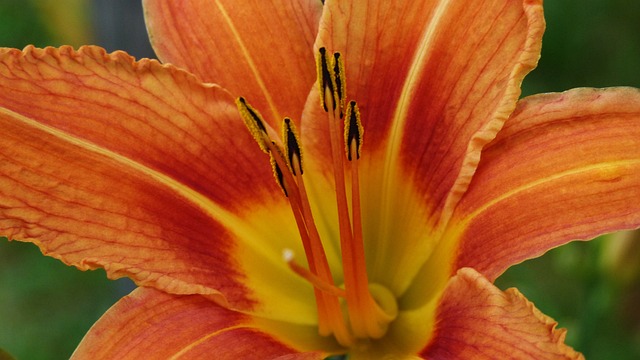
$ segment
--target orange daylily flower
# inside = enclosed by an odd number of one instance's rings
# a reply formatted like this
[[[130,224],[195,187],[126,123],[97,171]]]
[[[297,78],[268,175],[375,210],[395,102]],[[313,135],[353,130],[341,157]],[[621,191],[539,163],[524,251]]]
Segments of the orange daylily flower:
[[[640,90],[630,88],[580,89],[519,99],[521,80],[538,62],[544,25],[541,0],[439,1],[234,1],[230,0],[177,2],[144,0],[150,38],[163,64],[149,59],[136,61],[123,52],[107,54],[99,47],[2,49],[0,56],[0,120],[3,138],[0,154],[0,235],[37,244],[44,253],[83,270],[104,268],[110,278],[130,276],[140,287],[114,305],[90,330],[74,354],[75,358],[253,358],[318,359],[347,352],[354,359],[385,358],[474,359],[504,358],[571,359],[583,357],[563,343],[565,333],[514,289],[501,291],[491,283],[508,267],[567,242],[640,226]]]

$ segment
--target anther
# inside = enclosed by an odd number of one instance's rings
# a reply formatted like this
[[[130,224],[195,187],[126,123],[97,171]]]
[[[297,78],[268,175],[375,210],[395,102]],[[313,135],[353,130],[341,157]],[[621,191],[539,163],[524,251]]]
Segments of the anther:
[[[346,83],[344,67],[344,63],[339,52],[333,53],[333,57],[328,56],[325,47],[320,47],[317,59],[317,67],[318,83],[320,94],[321,105],[327,113],[330,107],[332,111],[339,110],[336,117],[343,118],[346,92]]]
[[[346,112],[345,129],[344,133],[347,158],[350,162],[355,157],[355,159],[360,159],[360,152],[362,144],[364,129],[361,122],[360,113],[356,102],[352,100],[349,103]],[[354,156],[353,152],[355,152],[355,156]]]
[[[298,135],[294,124],[289,118],[285,118],[283,122],[283,136],[285,151],[293,175],[303,174],[302,161],[302,153],[301,149]]]
[[[259,112],[249,105],[243,97],[240,97],[235,101],[241,116],[250,133],[254,138],[263,152],[269,153],[268,147],[268,143],[271,142],[262,118]]]
[[[335,52],[334,55],[333,69],[334,91],[335,91],[334,98],[338,104],[340,112],[340,118],[343,118],[344,113],[344,109],[346,89],[346,83],[344,67],[344,63],[341,56],[339,52]]]
[[[274,176],[277,182],[284,194],[284,195],[288,197],[288,192],[285,184],[284,175],[282,171],[275,158],[275,155],[271,151],[269,152],[270,158],[270,162],[273,170]],[[281,151],[279,147],[272,141],[272,146],[279,152],[281,157]]]
[[[320,94],[320,98],[321,104],[327,113],[329,110],[329,106],[326,101],[330,98],[333,102],[330,106],[332,111],[336,109],[336,102],[334,96],[334,89],[333,68],[331,64],[330,58],[327,57],[326,48],[320,48],[316,61],[317,63],[317,69],[318,83]]]
[[[330,107],[333,112],[338,111],[335,117],[343,118],[346,92],[346,83],[344,67],[344,63],[339,52],[335,52],[332,57],[328,56],[325,47],[320,47],[317,58],[317,67],[318,83],[320,94],[320,98],[321,104],[325,111],[329,112]]]

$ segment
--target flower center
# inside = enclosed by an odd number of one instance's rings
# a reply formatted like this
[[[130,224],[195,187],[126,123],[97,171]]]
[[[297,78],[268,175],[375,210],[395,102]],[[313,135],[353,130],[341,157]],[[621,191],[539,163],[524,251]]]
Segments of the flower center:
[[[317,71],[321,105],[327,114],[337,208],[344,283],[342,287],[337,286],[331,273],[321,239],[313,217],[304,181],[302,152],[298,134],[293,122],[286,117],[283,122],[282,145],[273,141],[259,112],[248,104],[244,98],[237,99],[238,108],[246,125],[263,152],[269,155],[276,180],[288,199],[298,228],[308,264],[308,270],[296,263],[290,251],[285,251],[284,256],[290,268],[313,285],[317,308],[319,333],[324,336],[333,335],[340,344],[347,347],[353,346],[359,339],[377,339],[385,335],[389,324],[397,315],[398,310],[395,295],[381,284],[369,283],[365,260],[361,213],[358,164],[364,132],[358,107],[355,101],[346,102],[344,65],[340,53],[328,54],[325,48],[320,48],[317,57]],[[350,177],[350,204],[347,195],[347,173]],[[346,311],[345,315],[341,304],[346,302]]]

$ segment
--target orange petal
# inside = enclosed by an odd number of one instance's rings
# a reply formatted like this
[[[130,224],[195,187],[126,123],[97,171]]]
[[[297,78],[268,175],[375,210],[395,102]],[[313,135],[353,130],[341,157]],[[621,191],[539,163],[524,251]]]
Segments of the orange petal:
[[[203,85],[189,74],[171,66],[163,66],[155,61],[143,60],[139,62],[122,52],[107,54],[99,47],[83,47],[77,53],[69,47],[40,49],[28,47],[24,52],[5,48],[0,55],[0,105],[41,123],[59,129],[137,161],[153,169],[172,177],[217,202],[231,208],[242,207],[243,199],[276,195],[279,190],[272,180],[271,170],[268,161],[256,156],[258,149],[240,118],[232,97],[225,91],[214,86]],[[263,186],[252,186],[259,181]]]
[[[583,359],[583,356],[564,344],[566,330],[555,328],[557,323],[542,313],[517,290],[513,288],[503,292],[491,284],[488,280],[471,268],[463,268],[449,282],[438,309],[435,333],[430,343],[420,356],[429,359],[475,359]]]
[[[44,253],[84,270],[104,267],[110,277],[131,276],[138,284],[158,287],[169,292],[214,295],[223,288],[227,299],[237,306],[239,302],[250,306],[246,288],[230,253],[234,241],[227,230],[195,204],[182,197],[140,165],[124,165],[126,160],[92,151],[87,144],[61,138],[62,134],[49,132],[23,117],[9,114],[3,109],[0,113],[0,121],[3,131],[3,149],[1,155],[0,200],[1,206],[0,233],[11,238],[35,242]]]
[[[44,253],[84,270],[104,267],[110,277],[130,276],[139,284],[178,294],[204,294],[235,308],[268,313],[277,318],[313,321],[314,304],[306,301],[305,294],[313,298],[312,288],[292,274],[280,257],[283,248],[299,249],[296,229],[286,201],[275,183],[269,163],[246,130],[228,93],[215,86],[204,86],[187,73],[152,61],[133,62],[125,53],[105,54],[102,49],[87,46],[77,53],[66,47],[59,49],[4,50],[0,57],[0,118],[3,135],[0,159],[0,235],[36,243]]]
[[[276,1],[196,0],[184,2],[148,0],[144,2],[146,21],[154,49],[161,60],[183,67],[196,74],[205,81],[219,84],[230,90],[234,96],[243,96],[265,115],[268,122],[279,121],[286,115],[298,120],[306,98],[315,80],[314,56],[312,46],[317,33],[318,20],[323,7],[319,0],[300,0]]]
[[[539,95],[525,98],[499,135],[485,150],[479,167],[468,192],[460,203],[452,220],[453,226],[461,235],[456,267],[472,266],[492,280],[513,264],[540,255],[549,249],[575,239],[590,239],[602,234],[622,229],[632,229],[640,226],[640,162],[640,90],[629,88],[601,89],[576,89],[564,93]]]
[[[523,77],[535,66],[539,57],[544,23],[541,0],[508,1],[496,0],[477,2],[428,1],[361,1],[352,2],[327,1],[328,10],[322,20],[317,45],[345,53],[348,96],[359,102],[365,133],[363,153],[383,150],[388,166],[375,173],[377,177],[402,171],[404,180],[413,182],[422,191],[424,201],[431,205],[435,217],[445,206],[452,207],[466,187],[477,163],[482,146],[492,139],[515,107]]]
[[[149,288],[138,288],[133,293],[119,301],[98,320],[86,335],[74,353],[71,359],[111,359],[176,358],[195,359],[215,357],[217,359],[240,359],[258,357],[262,359],[322,359],[323,355],[319,353],[301,353],[284,344],[268,334],[256,328],[248,316],[225,309],[200,296],[179,296],[171,295]]]
[[[374,278],[401,292],[406,288],[436,245],[439,238],[438,223],[444,223],[467,186],[478,162],[481,148],[492,139],[515,107],[523,77],[535,66],[539,57],[544,23],[540,1],[377,1],[327,1],[316,46],[326,46],[329,51],[341,51],[345,61],[348,98],[358,101],[364,127],[364,141],[360,163],[363,217],[368,261]],[[314,91],[308,101],[301,131],[308,165],[331,180],[327,121]],[[321,196],[327,192],[326,188],[314,191]]]

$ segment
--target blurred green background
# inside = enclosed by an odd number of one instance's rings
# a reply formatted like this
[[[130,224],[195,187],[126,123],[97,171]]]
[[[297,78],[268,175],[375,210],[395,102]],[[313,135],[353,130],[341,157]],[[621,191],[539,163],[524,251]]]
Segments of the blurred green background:
[[[518,287],[538,308],[568,329],[567,343],[584,353],[587,359],[640,359],[640,237],[630,241],[619,234],[587,242],[577,242],[551,251],[542,257],[514,266],[496,281],[500,288]],[[43,257],[34,245],[0,239],[0,346],[18,359],[67,359],[84,334],[109,306],[133,288],[131,282],[125,279],[108,281],[103,271],[81,272],[66,266],[54,259]],[[640,0],[547,0],[545,4],[547,25],[540,65],[524,82],[524,94],[558,91],[581,86],[600,87],[622,85],[640,87]],[[97,43],[110,50],[124,49],[138,57],[152,56],[146,41],[139,2],[130,0],[0,0],[0,46],[23,48],[27,43],[39,46],[69,44]]]

